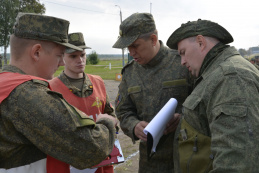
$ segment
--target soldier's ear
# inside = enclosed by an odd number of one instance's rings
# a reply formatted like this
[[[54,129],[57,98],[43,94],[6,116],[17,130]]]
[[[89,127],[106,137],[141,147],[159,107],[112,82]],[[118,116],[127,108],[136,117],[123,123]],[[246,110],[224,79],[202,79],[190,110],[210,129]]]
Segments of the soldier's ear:
[[[157,43],[158,38],[157,35],[153,34],[149,37],[151,37],[152,44],[154,47]]]
[[[34,61],[38,61],[40,57],[40,56],[42,53],[42,45],[40,44],[34,44],[31,48],[30,53],[31,57]]]
[[[200,45],[198,46],[202,49],[200,50],[204,50],[207,44],[206,40],[202,35],[198,35],[197,37],[196,35],[196,42]]]

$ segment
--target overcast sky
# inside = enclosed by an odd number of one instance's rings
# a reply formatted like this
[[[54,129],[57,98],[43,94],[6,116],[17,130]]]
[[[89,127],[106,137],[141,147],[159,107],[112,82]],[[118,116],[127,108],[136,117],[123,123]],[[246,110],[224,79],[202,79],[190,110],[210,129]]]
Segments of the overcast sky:
[[[40,2],[45,4],[46,10],[45,15],[49,15],[65,19],[70,21],[69,33],[76,32],[83,32],[87,46],[89,46],[93,49],[86,51],[89,53],[94,49],[99,54],[121,54],[121,49],[111,48],[116,41],[119,34],[120,16],[120,8],[122,12],[122,20],[126,19],[127,17],[136,12],[151,12],[155,20],[159,35],[159,39],[165,43],[174,30],[178,28],[183,23],[196,20],[200,18],[202,19],[211,20],[218,23],[227,29],[232,35],[234,39],[234,42],[230,44],[238,49],[241,48],[247,49],[259,45],[259,1],[257,0],[40,0]]]

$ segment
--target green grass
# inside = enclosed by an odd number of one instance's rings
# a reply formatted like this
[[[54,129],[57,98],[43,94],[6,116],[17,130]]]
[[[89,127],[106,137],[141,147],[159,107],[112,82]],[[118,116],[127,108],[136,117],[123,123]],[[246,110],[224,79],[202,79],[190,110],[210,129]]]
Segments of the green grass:
[[[121,73],[122,65],[122,60],[100,60],[98,64],[96,65],[86,65],[85,72],[86,73],[91,74],[98,75],[103,78],[101,79],[108,80],[115,80],[116,76],[116,73]],[[59,68],[54,75],[54,76],[58,76],[64,69],[63,65],[62,67],[61,65]],[[109,68],[109,63],[111,63],[111,71]],[[127,63],[126,59],[125,61],[125,65]],[[1,73],[1,68],[0,71]]]
[[[99,75],[102,79],[107,80],[115,80],[116,76],[116,73],[121,73],[122,65],[122,60],[102,60],[96,65],[86,65],[85,72],[86,73],[95,75]],[[62,65],[56,72],[54,75],[54,76],[58,76],[63,70],[64,68]],[[109,69],[109,63],[111,63],[111,69]],[[125,64],[127,63],[126,61]]]

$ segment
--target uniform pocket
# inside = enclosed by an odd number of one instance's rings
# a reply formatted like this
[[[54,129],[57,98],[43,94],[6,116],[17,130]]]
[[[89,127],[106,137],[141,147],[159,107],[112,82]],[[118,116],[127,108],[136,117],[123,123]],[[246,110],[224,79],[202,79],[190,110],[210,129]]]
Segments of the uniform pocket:
[[[140,100],[143,100],[143,95],[141,86],[131,86],[133,87],[129,87],[128,90],[127,90],[130,97],[133,102]],[[137,104],[141,104],[143,103],[139,103]]]
[[[202,173],[209,172],[209,170],[212,170],[212,166],[213,156],[211,153],[210,146],[211,142],[210,137],[204,135],[198,132],[193,128],[183,119],[181,125],[181,127],[179,139],[179,148],[180,166],[183,173]]]
[[[198,106],[202,99],[200,97],[193,94],[189,97],[187,97],[187,98],[183,104],[183,106],[187,108],[188,109],[193,110]]]
[[[187,86],[187,84],[186,79],[178,79],[180,80],[176,80],[164,81],[163,84],[163,88],[179,87],[183,86]]]
[[[248,137],[253,135],[253,130],[251,126],[251,122],[249,120],[247,116],[248,109],[247,106],[243,105],[235,105],[235,103],[225,103],[227,104],[223,104],[219,105],[212,110],[212,116],[210,125],[213,143],[213,147],[233,147],[242,149],[246,148]]]
[[[131,94],[132,94],[136,93],[141,92],[141,87],[139,86],[132,86],[134,87],[129,87],[128,89],[128,93]]]
[[[162,83],[162,92],[160,97],[162,101],[162,98],[175,98],[178,102],[178,106],[176,112],[181,112],[181,108],[182,104],[187,97],[188,95],[188,86],[186,80],[187,79],[180,79],[176,80],[164,81]]]

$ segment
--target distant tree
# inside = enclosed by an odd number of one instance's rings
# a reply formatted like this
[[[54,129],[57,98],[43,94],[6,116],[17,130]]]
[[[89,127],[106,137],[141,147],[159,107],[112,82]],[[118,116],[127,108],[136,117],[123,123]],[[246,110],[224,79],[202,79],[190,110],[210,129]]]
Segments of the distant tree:
[[[0,69],[2,69],[2,55],[0,53]]]
[[[244,49],[240,49],[238,50],[241,55],[241,56],[246,57],[244,56],[248,55],[247,51]]]
[[[89,59],[90,64],[93,64],[94,65],[99,63],[99,59],[97,53],[94,51],[92,51],[87,57],[88,61]]]
[[[11,34],[13,30],[12,30],[14,25],[16,16],[17,16],[18,12],[27,12],[31,13],[44,14],[46,9],[45,8],[44,4],[42,4],[37,0],[0,0],[0,47],[4,46],[4,64],[7,64],[6,52],[9,45],[9,39]]]
[[[88,57],[87,55],[86,61],[86,65],[90,64]]]
[[[20,2],[19,8],[19,12],[27,12],[31,13],[44,14],[46,10],[45,5],[40,3],[40,1],[38,0],[19,0]]]

